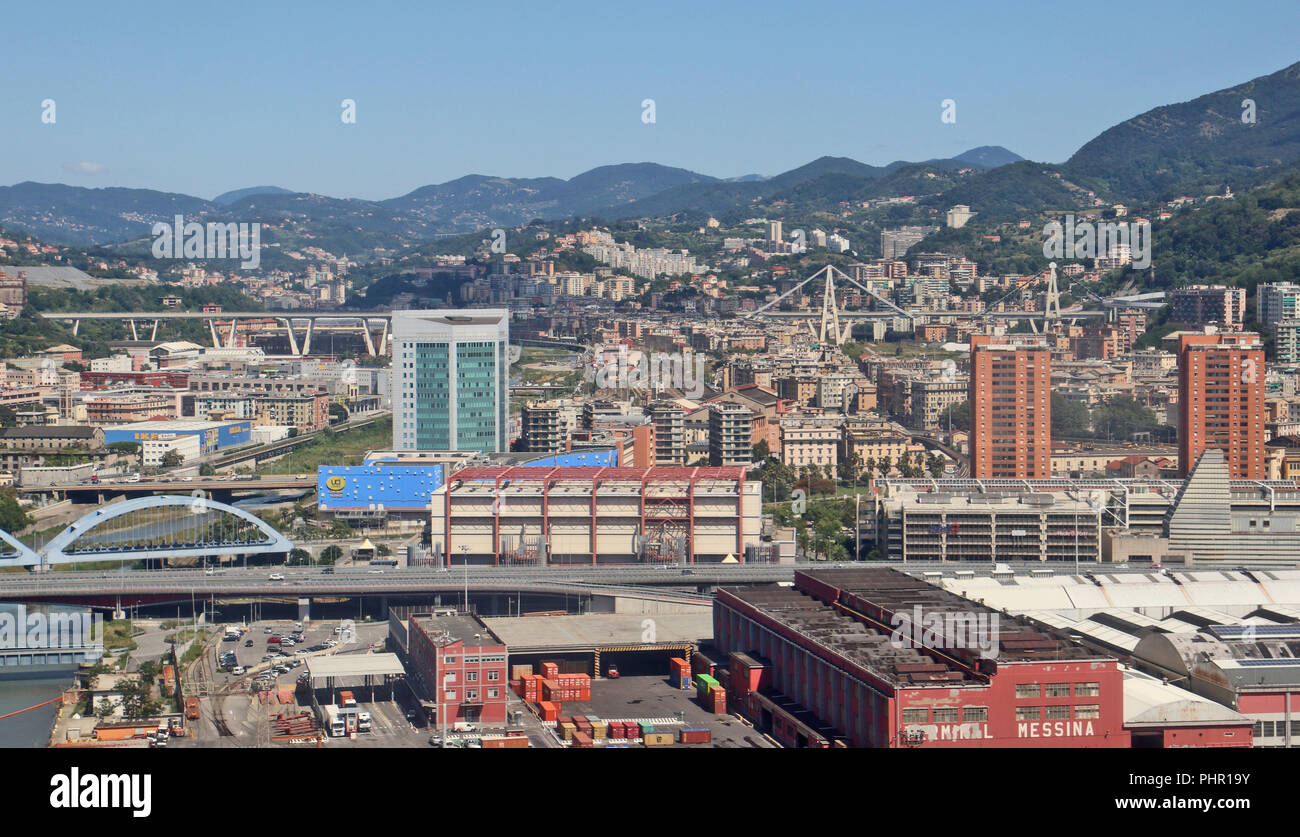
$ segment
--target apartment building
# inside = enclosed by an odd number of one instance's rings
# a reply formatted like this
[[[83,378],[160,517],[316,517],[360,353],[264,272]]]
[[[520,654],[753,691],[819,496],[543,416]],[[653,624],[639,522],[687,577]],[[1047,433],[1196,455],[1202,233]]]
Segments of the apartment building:
[[[1207,328],[1205,333],[1181,334],[1178,339],[1179,369],[1179,417],[1178,436],[1180,473],[1186,475],[1205,450],[1216,447],[1224,452],[1232,479],[1265,479],[1265,408],[1264,403],[1265,353],[1257,333],[1219,332]]]
[[[972,476],[977,479],[1004,478],[1046,478],[1050,476],[1051,376],[1050,352],[1045,345],[1021,338],[971,335],[971,370],[969,388]]]

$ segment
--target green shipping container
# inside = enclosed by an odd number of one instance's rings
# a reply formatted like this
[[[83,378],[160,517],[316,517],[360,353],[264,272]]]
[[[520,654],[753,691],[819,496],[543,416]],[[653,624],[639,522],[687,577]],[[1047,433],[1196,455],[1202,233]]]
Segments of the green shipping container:
[[[710,675],[701,673],[695,676],[695,682],[697,690],[706,693],[714,686],[720,685],[718,681]]]

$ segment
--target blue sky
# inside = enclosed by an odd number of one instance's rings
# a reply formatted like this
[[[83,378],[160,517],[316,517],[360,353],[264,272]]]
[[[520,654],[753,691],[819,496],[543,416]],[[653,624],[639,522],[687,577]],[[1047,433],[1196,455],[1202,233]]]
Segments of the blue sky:
[[[0,185],[30,180],[88,186],[146,187],[210,197],[230,189],[266,184],[338,196],[380,199],[467,174],[570,177],[598,165],[649,160],[721,177],[779,173],[826,154],[874,163],[948,156],[977,145],[1001,145],[1032,159],[1059,163],[1103,129],[1139,113],[1268,74],[1300,60],[1300,3],[1280,2],[921,3],[654,2],[373,3],[258,3],[237,14],[233,4],[59,2],[31,3],[4,11],[6,63],[0,74]],[[356,100],[356,125],[342,124],[340,101]],[[957,123],[940,122],[940,102],[955,99]],[[41,101],[56,100],[56,123],[41,123]],[[656,123],[643,124],[641,102],[655,99]]]

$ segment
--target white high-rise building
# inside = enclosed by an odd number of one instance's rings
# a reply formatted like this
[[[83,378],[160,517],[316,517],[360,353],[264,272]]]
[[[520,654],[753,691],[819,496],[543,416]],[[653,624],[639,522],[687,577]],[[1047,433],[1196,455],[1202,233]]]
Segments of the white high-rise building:
[[[393,312],[393,360],[392,365],[393,449],[401,450],[467,451],[502,452],[508,449],[509,365],[508,351],[509,313],[506,309],[469,309],[461,310],[413,310]]]
[[[1257,286],[1257,308],[1256,317],[1258,325],[1261,329],[1273,330],[1280,320],[1297,318],[1300,314],[1297,310],[1297,303],[1300,299],[1300,286],[1289,282],[1270,283]]]

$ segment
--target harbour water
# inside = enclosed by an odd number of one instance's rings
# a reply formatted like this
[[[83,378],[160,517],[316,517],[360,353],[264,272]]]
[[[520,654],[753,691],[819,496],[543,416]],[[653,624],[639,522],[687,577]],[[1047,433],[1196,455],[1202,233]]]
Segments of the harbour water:
[[[10,679],[0,679],[0,716],[55,698],[72,683],[72,669],[64,671],[49,671],[31,676],[21,675],[7,675]],[[17,748],[42,748],[48,745],[52,722],[59,708],[57,702],[8,718],[0,719],[0,749]]]

